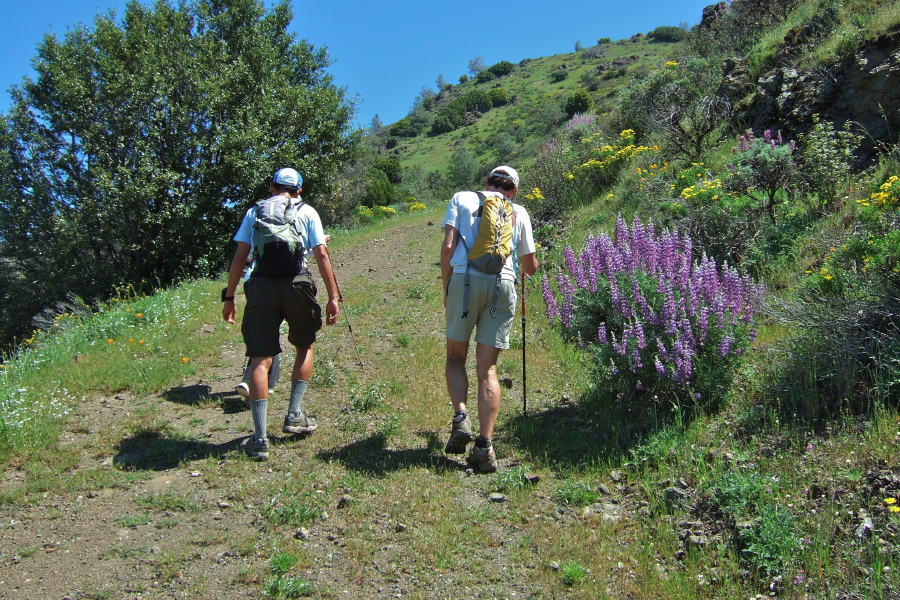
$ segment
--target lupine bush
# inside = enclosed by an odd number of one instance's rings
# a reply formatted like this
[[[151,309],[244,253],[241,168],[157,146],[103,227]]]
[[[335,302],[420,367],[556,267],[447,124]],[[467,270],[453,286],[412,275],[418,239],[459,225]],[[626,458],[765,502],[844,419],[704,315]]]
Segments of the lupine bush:
[[[776,223],[776,209],[778,202],[778,192],[789,189],[798,176],[798,168],[795,154],[796,146],[793,141],[785,142],[780,132],[776,134],[769,130],[765,131],[762,138],[756,138],[750,129],[739,138],[738,145],[732,149],[736,159],[730,167],[732,172],[727,181],[730,190],[753,199],[759,203],[760,208],[767,213],[772,223]]]
[[[676,231],[666,230],[658,233],[652,223],[645,225],[636,216],[630,229],[620,217],[617,222],[613,239],[604,234],[589,237],[579,256],[569,247],[565,252],[566,271],[557,274],[555,291],[546,275],[543,281],[543,293],[550,322],[561,327],[565,338],[591,347],[600,375],[607,376],[626,397],[647,399],[650,404],[686,399],[708,406],[720,399],[729,381],[729,369],[756,335],[752,320],[761,305],[763,288],[724,263],[720,266],[705,256],[699,261],[693,260],[693,241]]]

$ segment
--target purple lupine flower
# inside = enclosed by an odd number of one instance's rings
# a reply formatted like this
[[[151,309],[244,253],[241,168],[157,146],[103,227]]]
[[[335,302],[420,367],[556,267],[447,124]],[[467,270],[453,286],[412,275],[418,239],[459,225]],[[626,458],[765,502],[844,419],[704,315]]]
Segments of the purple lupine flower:
[[[658,375],[662,377],[666,377],[667,373],[665,367],[661,361],[659,356],[657,356],[654,361],[654,365],[656,369]]]
[[[562,273],[557,274],[557,286],[562,296],[562,304],[560,308],[560,320],[563,328],[567,328],[571,326],[574,318],[574,290],[570,278]]]
[[[598,342],[604,345],[608,343],[608,339],[607,328],[605,323],[601,323],[598,329]]]
[[[765,130],[763,136],[765,141],[767,142],[771,142],[773,137],[772,134],[771,130]]]
[[[631,361],[631,372],[636,373],[639,369],[643,368],[639,350],[636,348],[632,348],[630,355]]]
[[[728,355],[731,348],[731,344],[733,340],[730,335],[725,335],[720,342],[717,349],[719,357],[724,357]]]
[[[556,321],[561,320],[560,310],[556,298],[551,289],[549,279],[545,274],[542,280],[542,290],[547,312],[551,325],[555,324]]]
[[[670,362],[671,356],[667,350],[663,341],[656,337],[656,340],[659,356],[662,360],[666,362]]]
[[[646,348],[647,344],[646,342],[644,329],[642,324],[640,320],[635,320],[635,321],[632,327],[632,332],[633,336],[637,343],[637,347],[642,350]]]

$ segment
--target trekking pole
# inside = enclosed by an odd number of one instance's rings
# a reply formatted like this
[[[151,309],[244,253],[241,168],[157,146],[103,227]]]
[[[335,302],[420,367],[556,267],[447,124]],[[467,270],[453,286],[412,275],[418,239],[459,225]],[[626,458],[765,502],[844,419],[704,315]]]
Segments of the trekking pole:
[[[522,329],[522,364],[523,374],[522,378],[523,386],[523,416],[527,416],[527,380],[526,357],[526,303],[525,298],[526,282],[525,284],[526,276],[523,272],[522,277],[522,313],[521,317]]]
[[[342,310],[341,312],[344,312],[348,327],[348,330],[350,334],[357,354],[359,366],[363,366],[363,362],[361,358],[360,352],[353,333],[352,325],[349,318],[349,309],[344,306],[345,301],[343,297],[333,265],[330,260],[330,255],[329,258],[329,264],[331,264],[332,274],[334,281],[336,290],[338,294],[338,301],[341,306]]]

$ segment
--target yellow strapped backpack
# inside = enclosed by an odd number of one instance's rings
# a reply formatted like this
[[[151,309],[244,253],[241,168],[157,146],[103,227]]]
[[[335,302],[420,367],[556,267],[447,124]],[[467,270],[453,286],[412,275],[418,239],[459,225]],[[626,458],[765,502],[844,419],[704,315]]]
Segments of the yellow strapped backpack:
[[[486,195],[481,192],[474,192],[479,196],[480,204],[475,216],[480,220],[475,241],[470,248],[464,239],[459,237],[467,251],[468,266],[487,274],[497,274],[497,280],[491,312],[491,317],[495,316],[497,302],[499,294],[502,269],[515,246],[515,212],[512,202],[504,196]],[[468,315],[468,271],[465,276],[466,287],[464,294],[464,308],[463,319]],[[516,270],[515,260],[512,268]]]

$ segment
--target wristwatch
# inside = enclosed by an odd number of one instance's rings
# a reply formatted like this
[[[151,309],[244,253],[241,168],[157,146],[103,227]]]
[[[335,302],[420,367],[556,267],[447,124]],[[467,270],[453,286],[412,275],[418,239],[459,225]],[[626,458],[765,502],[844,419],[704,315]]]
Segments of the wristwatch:
[[[234,301],[234,296],[226,296],[227,291],[227,287],[222,289],[221,294],[221,301],[223,302],[230,301]]]

